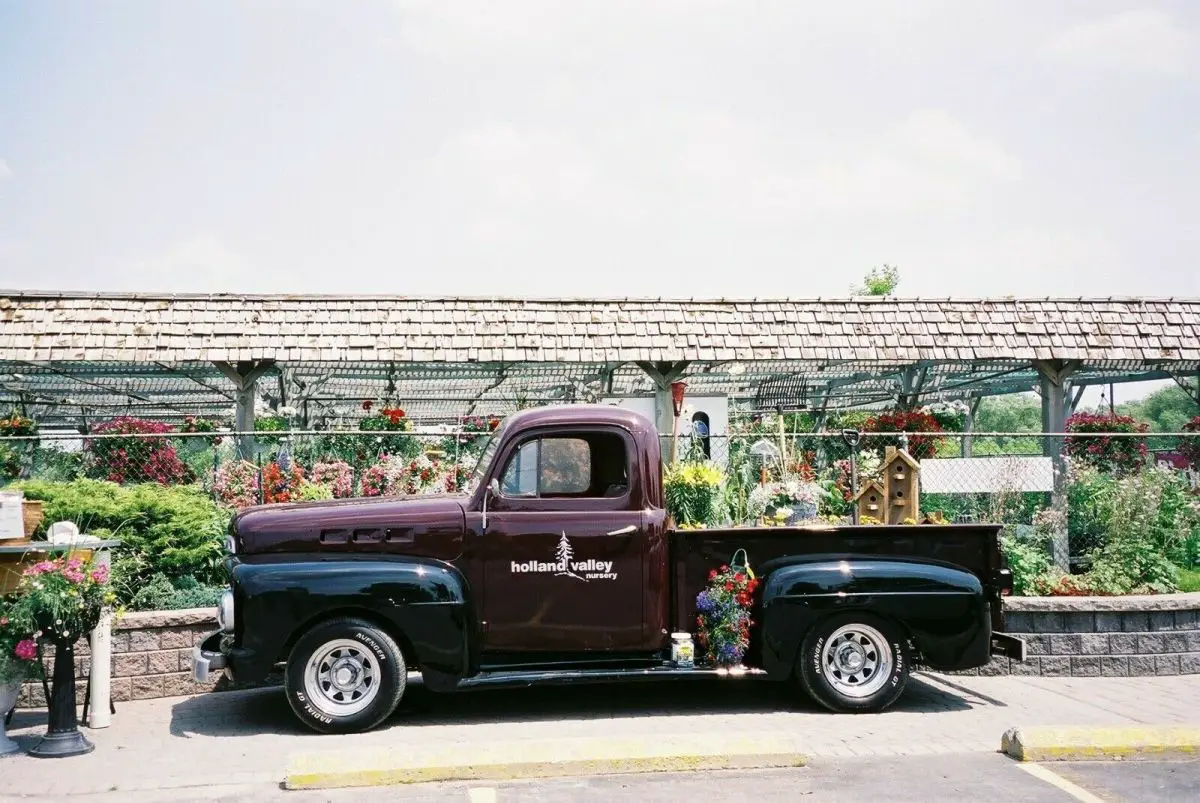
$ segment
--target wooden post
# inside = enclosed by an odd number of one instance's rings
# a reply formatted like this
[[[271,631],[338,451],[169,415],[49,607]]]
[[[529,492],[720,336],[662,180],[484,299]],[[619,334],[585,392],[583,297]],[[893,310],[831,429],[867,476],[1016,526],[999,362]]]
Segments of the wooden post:
[[[1053,469],[1053,487],[1051,505],[1056,512],[1056,529],[1052,536],[1052,553],[1055,566],[1066,573],[1070,569],[1067,521],[1067,468],[1063,437],[1059,434],[1065,430],[1066,410],[1066,383],[1068,378],[1079,369],[1078,361],[1038,361],[1033,364],[1040,376],[1043,433],[1054,433],[1043,437],[1043,454],[1051,458]]]

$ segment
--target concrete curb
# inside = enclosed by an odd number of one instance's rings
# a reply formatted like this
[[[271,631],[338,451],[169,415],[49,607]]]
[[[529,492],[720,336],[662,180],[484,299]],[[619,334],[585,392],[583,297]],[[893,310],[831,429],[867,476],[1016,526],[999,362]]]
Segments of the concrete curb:
[[[586,738],[438,745],[398,751],[393,748],[296,753],[289,757],[285,788],[290,789],[322,789],[463,780],[496,780],[634,773],[735,769],[752,769],[805,766],[807,758],[797,750],[793,739],[786,735],[755,734],[740,736],[682,734],[663,738]]]
[[[1200,758],[1200,726],[1156,727],[1117,726],[1113,727],[1018,727],[1010,729],[1002,737],[1000,751],[1017,760],[1030,762],[1096,760],[1134,758]]]

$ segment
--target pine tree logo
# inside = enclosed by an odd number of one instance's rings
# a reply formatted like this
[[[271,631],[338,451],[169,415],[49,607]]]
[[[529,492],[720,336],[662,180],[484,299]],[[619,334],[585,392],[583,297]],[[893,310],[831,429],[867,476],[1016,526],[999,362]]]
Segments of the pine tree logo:
[[[555,572],[555,576],[568,576],[586,582],[584,578],[575,573],[571,568],[571,563],[573,559],[573,550],[564,530],[556,548],[556,560],[559,565],[559,570]]]

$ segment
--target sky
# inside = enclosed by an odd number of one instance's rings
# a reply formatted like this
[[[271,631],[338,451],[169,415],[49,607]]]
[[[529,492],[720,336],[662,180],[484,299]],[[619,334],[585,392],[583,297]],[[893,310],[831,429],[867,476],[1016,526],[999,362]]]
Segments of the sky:
[[[249,0],[0,0],[0,288],[19,289],[538,296],[805,297],[844,295],[872,265],[897,265],[902,296],[1199,296],[1200,285],[1200,3],[1073,0],[795,2],[791,0],[380,0],[333,3]]]

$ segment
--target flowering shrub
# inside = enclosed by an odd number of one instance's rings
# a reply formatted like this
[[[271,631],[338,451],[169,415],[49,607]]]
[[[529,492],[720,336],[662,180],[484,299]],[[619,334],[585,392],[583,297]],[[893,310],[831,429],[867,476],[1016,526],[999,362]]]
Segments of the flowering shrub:
[[[37,644],[33,638],[34,626],[28,619],[25,611],[15,606],[16,599],[10,600],[0,599],[0,685],[21,680],[35,673],[40,666],[37,662]]]
[[[721,489],[725,479],[724,471],[717,465],[710,462],[682,462],[668,466],[664,473],[664,490],[668,511],[679,525],[704,525],[715,524],[723,512],[720,502]]]
[[[333,493],[329,486],[316,483],[309,480],[301,480],[296,488],[293,497],[295,501],[323,501],[333,499]]]
[[[752,597],[758,585],[758,581],[748,567],[732,567],[725,565],[710,572],[708,587],[696,596],[698,641],[711,663],[717,666],[737,666],[742,662],[749,644],[749,630],[754,623],[751,616]]]
[[[348,498],[353,496],[354,473],[353,468],[347,463],[341,460],[329,462],[318,462],[313,465],[309,478],[312,483],[328,487],[333,498]]]
[[[281,460],[269,463],[263,467],[262,474],[263,499],[265,504],[284,503],[291,501],[299,485],[304,479],[304,472],[302,468],[288,460]]]
[[[1068,455],[1106,472],[1122,474],[1138,471],[1144,463],[1148,452],[1145,439],[1138,437],[1110,437],[1105,434],[1082,436],[1073,433],[1143,433],[1149,428],[1128,416],[1105,414],[1077,413],[1066,421],[1066,431],[1073,434],[1066,438],[1066,447]]]
[[[131,437],[86,438],[84,447],[88,454],[89,476],[121,484],[155,482],[166,485],[185,484],[195,480],[192,471],[179,457],[175,448],[166,437],[158,437],[174,430],[164,423],[127,417],[120,417],[94,426],[89,434],[110,436],[127,435]]]
[[[421,453],[414,458],[395,456],[385,458],[378,463],[367,468],[363,473],[361,483],[362,496],[391,496],[435,494],[456,490],[460,468],[451,463],[444,463]]]
[[[883,413],[869,417],[864,424],[863,432],[894,433],[941,432],[945,429],[934,415],[924,410],[903,410]],[[908,438],[908,452],[918,460],[934,457],[941,439],[935,436],[923,435],[913,435]],[[899,445],[899,439],[883,438],[863,439],[870,447],[882,450],[885,445]]]
[[[1196,470],[1200,470],[1200,416],[1196,416],[1182,427],[1183,432],[1196,433],[1195,437],[1182,438],[1177,451],[1188,460],[1191,467]]]
[[[38,434],[37,422],[14,411],[7,416],[0,419],[0,437],[30,436]]]
[[[109,571],[107,566],[91,564],[76,556],[65,556],[52,560],[43,561],[29,567],[23,573],[15,606],[20,617],[37,628],[33,638],[45,637],[55,640],[73,640],[91,631],[98,623],[102,608],[115,602],[116,598],[109,587]]]
[[[243,459],[222,464],[216,473],[213,485],[213,489],[217,496],[224,504],[239,509],[249,507],[259,503],[260,480],[258,466]]]

